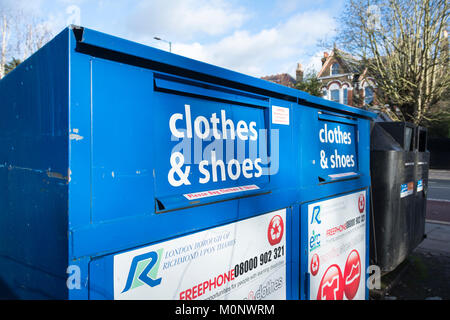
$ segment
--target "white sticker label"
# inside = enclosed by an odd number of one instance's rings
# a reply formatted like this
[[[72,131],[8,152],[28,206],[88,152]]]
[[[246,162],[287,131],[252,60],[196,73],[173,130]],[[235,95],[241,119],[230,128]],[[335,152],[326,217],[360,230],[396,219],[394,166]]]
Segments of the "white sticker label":
[[[289,125],[289,108],[276,106],[272,106],[272,123],[274,124]]]
[[[315,203],[308,205],[308,265],[310,276],[310,300],[340,300],[365,299],[365,283],[366,229],[366,192],[362,191],[348,195]]]
[[[276,211],[223,226],[210,229],[168,241],[123,253],[114,256],[114,299],[173,299],[177,300],[214,299],[224,300],[229,299],[286,299],[286,209]]]

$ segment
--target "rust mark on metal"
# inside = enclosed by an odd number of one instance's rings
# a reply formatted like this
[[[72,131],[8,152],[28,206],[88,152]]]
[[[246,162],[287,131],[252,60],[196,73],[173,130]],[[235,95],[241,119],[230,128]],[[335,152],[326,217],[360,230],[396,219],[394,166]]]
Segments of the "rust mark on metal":
[[[48,177],[67,181],[68,182],[70,178],[68,177],[70,176],[65,176],[62,174],[61,173],[48,170],[46,172]]]
[[[68,170],[68,176],[64,176],[64,175],[58,172],[52,171],[50,169],[46,170],[42,170],[31,168],[16,166],[9,165],[7,166],[3,166],[8,168],[7,169],[11,171],[12,170],[20,170],[41,174],[45,173],[49,178],[53,178],[63,180],[69,182],[70,180],[70,175],[71,173],[69,168]]]

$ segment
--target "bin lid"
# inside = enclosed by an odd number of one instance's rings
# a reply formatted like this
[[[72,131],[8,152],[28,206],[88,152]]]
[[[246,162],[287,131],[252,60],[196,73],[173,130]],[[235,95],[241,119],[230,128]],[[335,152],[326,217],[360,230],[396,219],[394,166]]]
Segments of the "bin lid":
[[[383,130],[382,126],[375,122],[371,134],[371,151],[404,151],[400,144],[384,129]]]

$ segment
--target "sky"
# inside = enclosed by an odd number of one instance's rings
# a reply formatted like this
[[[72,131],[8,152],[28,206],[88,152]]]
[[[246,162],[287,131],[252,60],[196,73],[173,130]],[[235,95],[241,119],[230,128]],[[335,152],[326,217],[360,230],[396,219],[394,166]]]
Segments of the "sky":
[[[337,19],[345,0],[162,0],[0,0],[3,4],[12,8],[21,10],[26,14],[37,16],[49,27],[55,36],[66,26],[72,23],[151,46],[164,50],[169,50],[169,43],[155,40],[155,36],[171,42],[173,53],[177,54],[257,77],[282,73],[288,73],[295,77],[296,64],[301,62],[304,70],[319,70],[321,65],[320,59],[326,50],[319,45],[319,41],[329,39],[333,36]]]

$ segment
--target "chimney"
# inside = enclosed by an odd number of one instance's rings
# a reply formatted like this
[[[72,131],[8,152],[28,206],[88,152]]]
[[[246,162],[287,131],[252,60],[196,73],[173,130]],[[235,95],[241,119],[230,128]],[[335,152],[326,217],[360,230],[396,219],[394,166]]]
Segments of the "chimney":
[[[321,58],[322,64],[323,65],[324,64],[326,60],[329,56],[328,52],[324,52],[324,55],[322,59]]]
[[[303,81],[303,76],[304,72],[303,71],[302,66],[299,62],[297,65],[296,74],[296,79],[297,83],[299,83]]]

